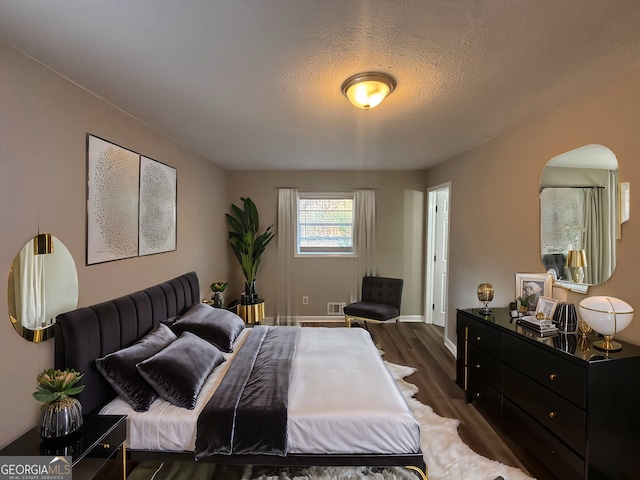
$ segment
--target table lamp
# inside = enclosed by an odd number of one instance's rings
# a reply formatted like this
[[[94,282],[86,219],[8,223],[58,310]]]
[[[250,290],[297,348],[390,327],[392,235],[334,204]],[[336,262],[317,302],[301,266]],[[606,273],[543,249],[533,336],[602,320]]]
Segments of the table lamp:
[[[492,300],[494,296],[494,289],[492,285],[488,283],[483,283],[478,286],[477,291],[478,298],[484,305],[479,312],[482,315],[491,315],[491,310],[487,307],[488,302]]]
[[[569,250],[567,256],[567,263],[566,265],[571,273],[572,277],[572,281],[575,283],[582,283],[584,276],[584,269],[587,265],[586,257],[586,253],[584,249],[580,250]]]
[[[626,328],[631,322],[633,318],[634,312],[633,308],[627,303],[617,298],[605,296],[592,296],[581,301],[579,305],[579,310],[583,320],[595,331],[603,335],[604,340],[594,342],[593,345],[597,349],[605,351],[617,351],[622,349],[622,344],[613,341],[614,336],[619,332]]]

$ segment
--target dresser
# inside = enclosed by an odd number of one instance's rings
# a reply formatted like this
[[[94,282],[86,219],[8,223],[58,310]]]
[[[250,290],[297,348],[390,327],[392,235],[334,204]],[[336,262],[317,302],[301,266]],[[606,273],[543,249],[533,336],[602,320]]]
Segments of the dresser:
[[[640,479],[640,347],[624,343],[621,351],[606,354],[590,346],[598,337],[589,334],[587,342],[580,341],[580,334],[563,334],[544,337],[512,320],[508,309],[493,309],[490,316],[480,315],[478,309],[457,310],[457,384],[465,391],[466,397],[500,433],[522,445],[561,480]]]

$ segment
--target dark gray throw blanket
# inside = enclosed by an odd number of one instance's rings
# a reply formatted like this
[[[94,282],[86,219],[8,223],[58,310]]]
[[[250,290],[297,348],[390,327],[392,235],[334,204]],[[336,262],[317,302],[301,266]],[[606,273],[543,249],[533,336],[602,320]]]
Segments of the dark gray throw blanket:
[[[287,415],[289,384],[293,359],[300,331],[300,327],[276,327],[256,326],[238,352],[218,388],[199,416],[197,424],[196,459],[218,454],[264,454],[285,456],[287,452]]]

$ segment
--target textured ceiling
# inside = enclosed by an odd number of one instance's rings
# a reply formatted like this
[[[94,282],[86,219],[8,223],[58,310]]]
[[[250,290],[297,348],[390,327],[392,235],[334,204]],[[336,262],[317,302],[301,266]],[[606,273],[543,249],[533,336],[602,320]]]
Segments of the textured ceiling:
[[[423,169],[469,149],[546,110],[594,87],[640,59],[640,3],[636,0],[428,0],[416,1],[344,0],[154,0],[6,0],[0,3],[0,39],[197,153],[227,169]],[[352,107],[340,91],[341,83],[352,74],[371,70],[389,73],[397,79],[397,89],[377,108],[365,111]]]

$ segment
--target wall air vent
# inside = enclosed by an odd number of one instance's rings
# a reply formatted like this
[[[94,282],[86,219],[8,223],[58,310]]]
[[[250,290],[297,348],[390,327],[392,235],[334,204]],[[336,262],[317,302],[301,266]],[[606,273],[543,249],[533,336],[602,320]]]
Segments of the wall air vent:
[[[343,315],[343,309],[346,305],[346,303],[344,302],[328,302],[327,305],[327,315]]]

